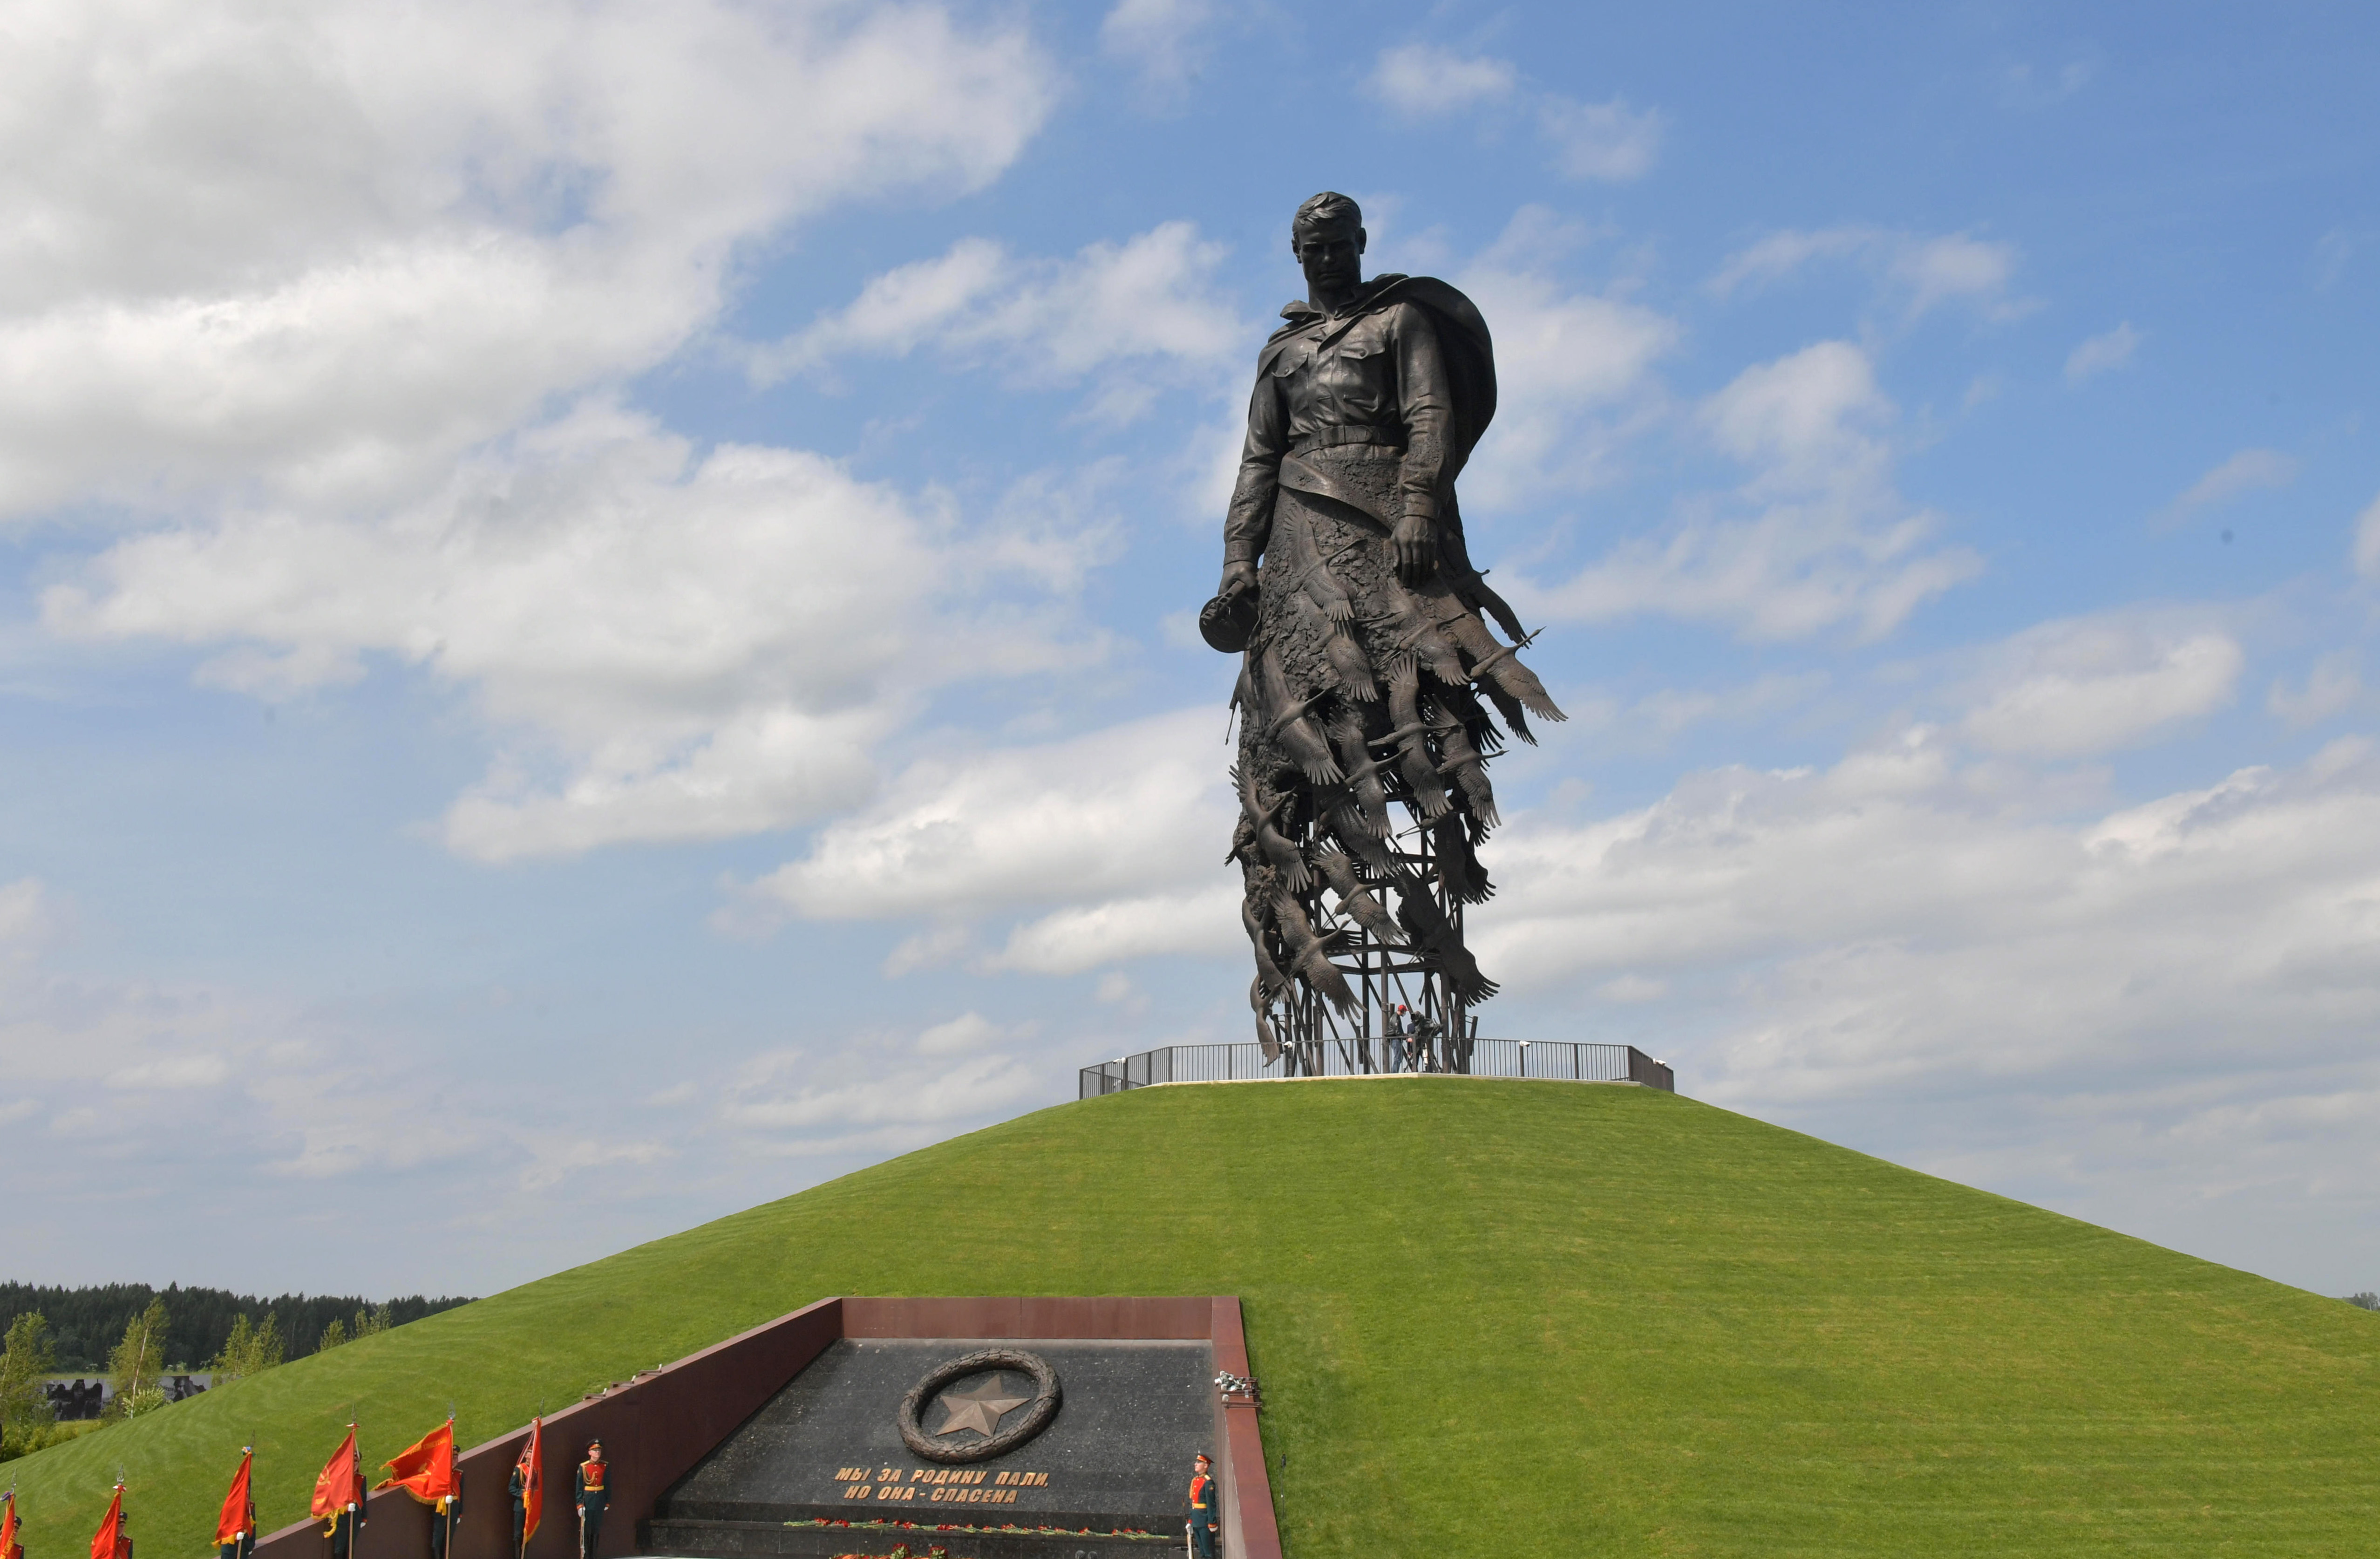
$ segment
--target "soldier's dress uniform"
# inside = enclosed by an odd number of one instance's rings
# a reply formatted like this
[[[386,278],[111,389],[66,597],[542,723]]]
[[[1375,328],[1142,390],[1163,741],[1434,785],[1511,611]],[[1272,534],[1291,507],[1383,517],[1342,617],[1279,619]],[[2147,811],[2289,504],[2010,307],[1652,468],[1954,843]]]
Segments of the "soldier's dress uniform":
[[[451,1529],[460,1517],[461,1495],[459,1492],[453,1495],[442,1498],[433,1503],[429,1541],[431,1559],[446,1559]]]
[[[1209,1474],[1202,1472],[1194,1475],[1189,1487],[1189,1526],[1193,1553],[1198,1559],[1215,1559],[1220,1553],[1220,1504],[1219,1485]]]
[[[522,1553],[525,1544],[527,1522],[527,1468],[516,1461],[508,1486],[512,1513],[513,1551],[516,1555]]]
[[[608,1500],[606,1462],[591,1456],[578,1466],[577,1476],[577,1499],[580,1520],[580,1559],[594,1559]]]
[[[351,1559],[360,1513],[351,1504],[343,1507],[332,1517],[326,1529],[332,1559]]]
[[[235,1541],[218,1544],[218,1559],[250,1559],[255,1547],[256,1536],[256,1514],[252,1498],[245,1506],[245,1523]]]

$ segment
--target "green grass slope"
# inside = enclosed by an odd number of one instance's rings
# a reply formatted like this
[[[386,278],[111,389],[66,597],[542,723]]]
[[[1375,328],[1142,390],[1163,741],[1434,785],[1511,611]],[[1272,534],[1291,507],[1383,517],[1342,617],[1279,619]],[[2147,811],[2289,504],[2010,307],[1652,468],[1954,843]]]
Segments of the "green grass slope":
[[[1245,1297],[1286,1549],[1293,1555],[1694,1554],[1739,1555],[2365,1554],[2380,1541],[2380,1317],[1680,1098],[1643,1090],[1466,1078],[1160,1088],[1044,1111],[280,1370],[12,1464],[31,1522],[28,1559],[64,1559],[86,1543],[121,1465],[147,1559],[197,1559],[243,1437],[258,1437],[261,1513],[268,1528],[294,1518],[353,1401],[375,1462],[457,1407],[472,1443],[586,1391],[832,1293],[1236,1293]]]

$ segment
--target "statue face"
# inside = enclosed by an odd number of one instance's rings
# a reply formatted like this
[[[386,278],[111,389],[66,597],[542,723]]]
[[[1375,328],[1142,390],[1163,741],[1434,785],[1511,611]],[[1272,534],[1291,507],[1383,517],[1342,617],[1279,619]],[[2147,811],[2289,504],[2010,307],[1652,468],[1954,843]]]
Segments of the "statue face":
[[[1307,281],[1311,296],[1318,294],[1342,294],[1361,284],[1361,256],[1366,247],[1366,232],[1360,226],[1342,223],[1323,226],[1302,227],[1293,233],[1293,249]]]

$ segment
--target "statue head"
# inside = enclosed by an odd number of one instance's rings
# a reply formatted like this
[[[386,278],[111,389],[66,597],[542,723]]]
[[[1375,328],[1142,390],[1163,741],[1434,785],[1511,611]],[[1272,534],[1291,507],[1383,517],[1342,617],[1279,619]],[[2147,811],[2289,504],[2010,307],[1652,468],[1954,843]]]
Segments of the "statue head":
[[[1342,194],[1326,190],[1310,198],[1299,207],[1293,220],[1292,249],[1306,276],[1312,298],[1318,306],[1354,290],[1361,283],[1361,262],[1367,238],[1357,201]]]

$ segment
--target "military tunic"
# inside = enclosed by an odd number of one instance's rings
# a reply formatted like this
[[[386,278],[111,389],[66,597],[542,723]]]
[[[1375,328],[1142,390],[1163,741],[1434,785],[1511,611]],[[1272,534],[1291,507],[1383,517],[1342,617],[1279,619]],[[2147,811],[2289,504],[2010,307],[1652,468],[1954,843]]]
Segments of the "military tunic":
[[[579,1465],[577,1475],[577,1500],[580,1519],[580,1559],[594,1559],[608,1500],[607,1480],[608,1465],[602,1460],[590,1458]]]
[[[1199,1473],[1193,1477],[1189,1489],[1189,1525],[1193,1553],[1199,1559],[1215,1559],[1220,1551],[1220,1487],[1210,1474]]]

